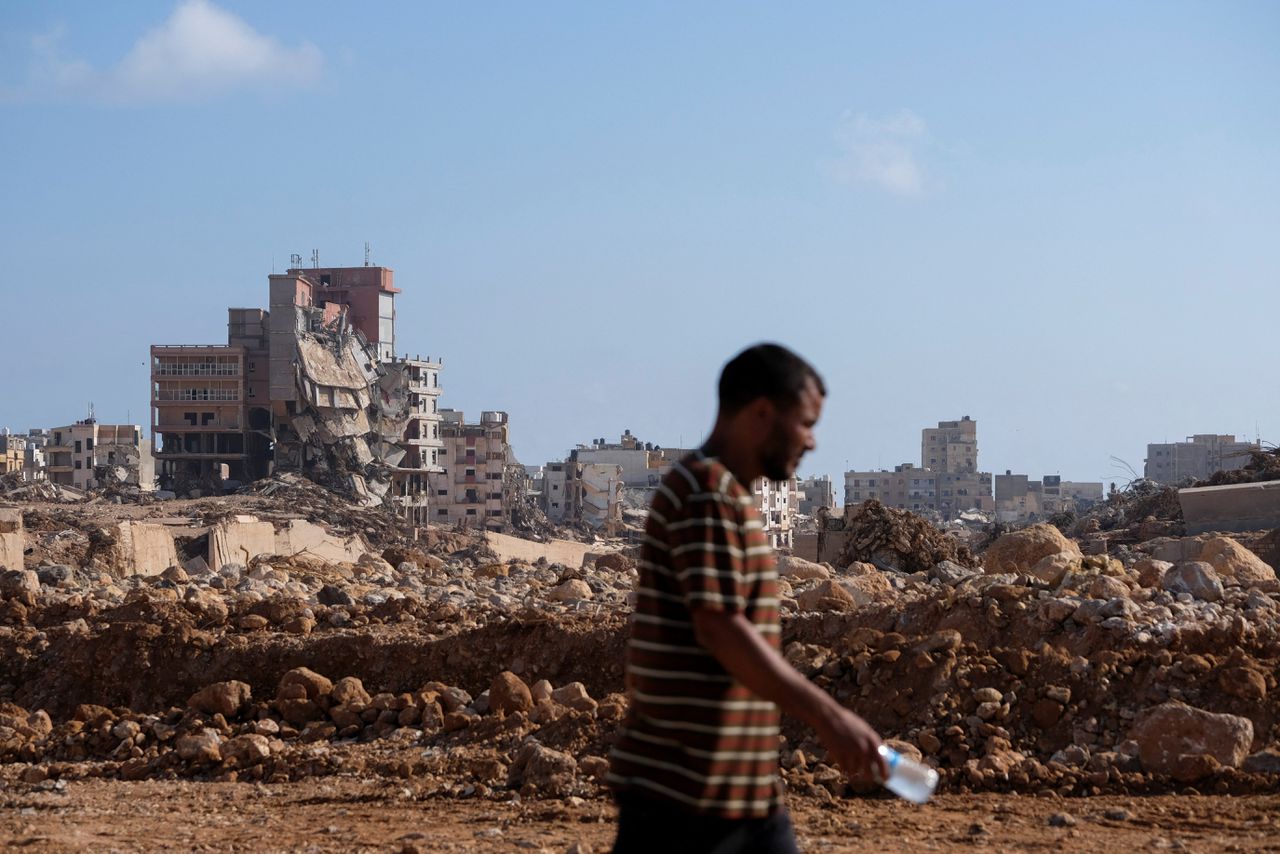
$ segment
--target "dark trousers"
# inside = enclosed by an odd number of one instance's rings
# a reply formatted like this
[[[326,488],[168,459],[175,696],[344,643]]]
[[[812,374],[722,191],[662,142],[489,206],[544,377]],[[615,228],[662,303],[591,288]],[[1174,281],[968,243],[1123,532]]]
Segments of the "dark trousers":
[[[781,809],[766,818],[744,819],[728,819],[690,814],[656,800],[623,796],[618,798],[619,811],[617,836],[612,854],[800,854],[787,810]]]

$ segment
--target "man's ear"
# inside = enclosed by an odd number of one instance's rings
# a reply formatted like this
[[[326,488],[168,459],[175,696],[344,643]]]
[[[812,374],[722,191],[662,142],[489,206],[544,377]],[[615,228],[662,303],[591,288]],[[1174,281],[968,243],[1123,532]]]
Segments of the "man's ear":
[[[777,416],[777,406],[771,399],[762,396],[754,400],[748,405],[747,410],[751,417],[752,423],[757,426],[771,425]]]

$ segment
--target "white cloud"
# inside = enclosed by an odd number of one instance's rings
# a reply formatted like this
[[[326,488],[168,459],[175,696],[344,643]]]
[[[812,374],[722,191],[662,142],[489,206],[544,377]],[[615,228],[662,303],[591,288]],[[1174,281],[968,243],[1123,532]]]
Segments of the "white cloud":
[[[834,134],[841,153],[823,163],[824,172],[840,183],[868,183],[898,195],[919,195],[925,190],[925,173],[917,158],[916,150],[925,139],[926,123],[910,110],[903,109],[880,120],[863,114],[845,116]]]
[[[257,32],[246,21],[206,0],[183,0],[167,20],[141,36],[115,66],[98,71],[82,60],[65,58],[61,54],[62,28],[31,40],[32,60],[27,84],[5,92],[9,99],[34,100],[71,97],[118,103],[198,100],[237,89],[303,86],[317,79],[324,59],[318,48],[308,42],[290,49],[271,37]]]

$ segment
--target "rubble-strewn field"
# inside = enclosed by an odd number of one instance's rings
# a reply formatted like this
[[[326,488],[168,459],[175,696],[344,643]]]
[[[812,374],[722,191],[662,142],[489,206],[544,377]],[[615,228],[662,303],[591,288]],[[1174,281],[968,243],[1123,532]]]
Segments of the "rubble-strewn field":
[[[0,843],[36,850],[253,847],[257,850],[474,850],[607,845],[612,814],[600,784],[612,735],[626,711],[622,664],[634,567],[621,543],[597,544],[583,567],[500,559],[474,533],[434,531],[411,543],[393,520],[299,492],[138,505],[29,505],[23,508],[26,569],[0,573]],[[897,511],[872,514],[879,534],[860,532],[844,568],[783,559],[786,655],[798,668],[872,722],[901,749],[937,766],[943,779],[938,803],[919,810],[850,786],[804,729],[789,724],[779,752],[801,835],[813,849],[952,847],[958,844],[1040,847],[1064,844],[1274,848],[1280,764],[1280,588],[1272,566],[1275,536],[1128,539],[1108,553],[1083,555],[1077,543],[1046,524],[1000,537],[980,555],[942,543]],[[229,561],[220,551],[267,523],[267,541],[293,517],[328,523],[334,539],[298,553]],[[122,519],[167,524],[179,563],[153,575],[135,575],[122,561]],[[354,561],[318,557],[341,546]]]

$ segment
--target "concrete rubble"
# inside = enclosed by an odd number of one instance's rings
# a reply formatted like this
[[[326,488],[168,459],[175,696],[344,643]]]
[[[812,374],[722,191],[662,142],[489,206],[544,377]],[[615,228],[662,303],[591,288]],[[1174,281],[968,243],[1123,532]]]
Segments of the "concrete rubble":
[[[421,781],[429,794],[484,799],[602,797],[610,739],[628,708],[621,664],[637,575],[634,549],[433,529],[417,540],[379,512],[349,508],[313,484],[283,478],[230,498],[185,502],[182,517],[71,513],[55,504],[0,514],[0,554],[19,564],[0,574],[0,780],[14,782],[104,777],[276,781],[349,774]],[[946,788],[1072,794],[1179,791],[1258,792],[1280,785],[1280,582],[1269,562],[1277,539],[1269,533],[1138,538],[1126,526],[1104,545],[1043,525],[997,536],[981,554],[912,515],[880,508],[849,525],[849,560],[823,563],[784,556],[779,564],[785,657],[815,683],[864,715],[902,750],[938,768]],[[788,719],[779,756],[792,793],[827,800],[858,792],[836,771],[812,732]]]

